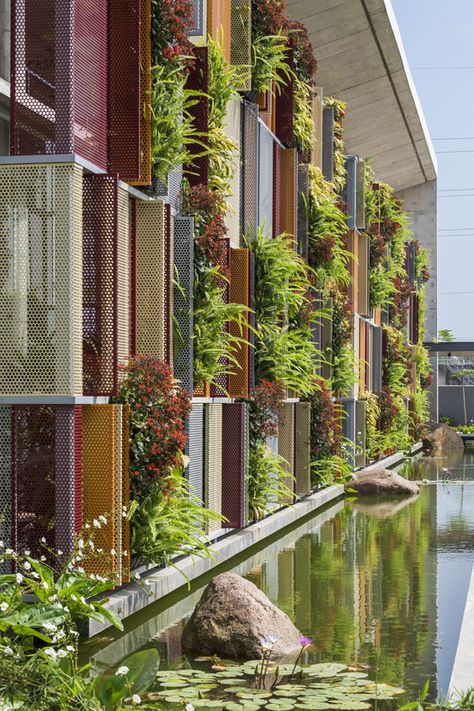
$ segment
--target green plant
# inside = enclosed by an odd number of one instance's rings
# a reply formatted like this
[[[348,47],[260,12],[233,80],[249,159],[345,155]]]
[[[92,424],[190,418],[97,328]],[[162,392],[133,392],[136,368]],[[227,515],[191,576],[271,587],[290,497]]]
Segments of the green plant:
[[[202,134],[196,131],[190,110],[199,100],[200,93],[186,88],[186,76],[183,63],[179,61],[169,61],[162,64],[157,64],[152,69],[152,88],[143,111],[150,113],[151,133],[151,156],[153,177],[165,183],[170,172],[182,163],[191,163],[192,157],[189,148],[191,144],[201,146],[203,154],[206,149]]]
[[[273,453],[267,445],[259,441],[250,451],[249,463],[248,486],[249,507],[250,519],[256,522],[283,503],[287,503],[293,501],[292,476],[288,471],[285,460],[280,456]]]
[[[288,41],[286,36],[280,31],[273,35],[263,35],[254,39],[252,45],[252,90],[261,93],[272,90],[275,84],[277,91],[288,82],[292,75],[292,72],[287,62],[288,52]]]
[[[350,395],[354,384],[356,381],[356,360],[354,350],[351,344],[345,342],[337,354],[333,354],[332,375],[331,382],[333,391],[339,396],[344,397]]]
[[[203,534],[209,521],[223,521],[221,516],[205,508],[193,492],[184,474],[185,467],[188,463],[188,458],[183,456],[180,463],[170,468],[167,474],[162,477],[162,486],[153,490],[139,501],[133,501],[128,515],[132,523],[132,551],[143,557],[147,562],[155,564],[170,564],[172,557],[178,554],[191,553],[196,556],[211,558],[212,553]]]
[[[311,463],[312,479],[320,488],[329,486],[335,483],[343,483],[351,479],[352,475],[352,466],[347,459],[337,454],[335,454],[328,457],[319,459]]]
[[[312,111],[312,91],[310,86],[303,80],[295,76],[294,85],[294,99],[293,97],[294,113],[293,128],[296,145],[300,151],[311,150],[313,146],[314,136],[314,130],[315,130]]]
[[[440,329],[438,333],[438,341],[451,343],[450,342],[455,342],[455,337],[451,329]]]
[[[346,107],[345,103],[335,97],[325,97],[324,102],[325,106],[334,108],[334,142],[333,146],[334,154],[334,177],[333,181],[336,190],[340,195],[344,189],[346,180],[345,160],[344,155],[343,128],[343,121],[345,114]]]

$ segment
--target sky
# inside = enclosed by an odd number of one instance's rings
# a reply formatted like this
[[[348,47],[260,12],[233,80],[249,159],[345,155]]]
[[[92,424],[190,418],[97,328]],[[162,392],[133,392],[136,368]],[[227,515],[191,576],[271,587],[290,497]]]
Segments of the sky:
[[[408,60],[423,108],[438,160],[438,329],[450,329],[457,340],[474,341],[474,0],[392,0]],[[469,196],[460,197],[460,191]]]

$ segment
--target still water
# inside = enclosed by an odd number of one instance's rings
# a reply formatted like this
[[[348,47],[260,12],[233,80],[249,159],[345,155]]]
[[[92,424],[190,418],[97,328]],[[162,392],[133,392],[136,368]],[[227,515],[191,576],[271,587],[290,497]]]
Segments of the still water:
[[[426,679],[430,677],[430,698],[448,689],[474,557],[474,453],[456,452],[444,459],[422,458],[403,464],[402,471],[407,477],[424,483],[419,497],[415,501],[400,500],[380,501],[356,499],[340,501],[284,536],[279,538],[230,569],[248,578],[264,591],[276,605],[287,612],[301,632],[315,640],[315,646],[307,660],[369,664],[372,670],[370,676],[406,688],[408,697],[414,698]],[[178,668],[189,661],[183,659],[180,641],[182,628],[202,593],[207,580],[194,587],[190,593],[181,591],[166,608],[158,604],[132,619],[123,635],[107,634],[88,643],[84,651],[92,655],[99,666],[116,665],[129,654],[143,647],[157,646],[164,667]]]

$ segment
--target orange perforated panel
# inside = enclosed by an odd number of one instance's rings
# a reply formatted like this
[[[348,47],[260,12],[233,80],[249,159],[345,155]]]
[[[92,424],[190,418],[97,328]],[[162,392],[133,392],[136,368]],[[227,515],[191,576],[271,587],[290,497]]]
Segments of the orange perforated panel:
[[[281,150],[280,179],[280,232],[287,234],[295,239],[297,232],[297,186],[298,154],[295,148]]]
[[[82,394],[82,216],[83,202],[82,169],[74,164],[36,164],[32,165],[1,165],[0,173],[1,272],[0,285],[0,394],[71,395]]]
[[[101,515],[107,516],[108,524],[97,531],[95,538],[95,547],[104,550],[101,554],[87,561],[87,571],[101,575],[113,575],[117,584],[121,584],[129,575],[129,526],[124,523],[122,506],[129,501],[128,440],[127,424],[128,416],[128,409],[121,405],[85,405],[83,409],[83,491],[84,521],[91,521]],[[123,550],[127,551],[126,561],[123,565]]]
[[[163,359],[166,355],[166,341],[165,318],[167,302],[166,295],[166,233],[165,204],[159,200],[151,202],[138,202],[136,209],[136,318],[137,352],[141,354],[155,355]]]
[[[208,34],[215,39],[223,40],[224,51],[227,62],[231,63],[231,37],[232,15],[231,0],[208,0]]]
[[[231,267],[230,288],[230,301],[234,303],[239,303],[249,307],[249,284],[250,254],[248,249],[232,249],[230,267]],[[242,398],[248,398],[249,382],[249,346],[242,343],[234,355],[237,360],[240,367],[238,370],[235,365],[231,365],[233,372],[229,377],[229,393],[230,397]],[[233,335],[240,337],[247,341],[249,340],[249,331],[248,326],[241,331],[236,324],[230,324],[230,330]]]
[[[151,0],[141,0],[141,27],[140,48],[141,58],[140,75],[141,79],[140,86],[141,119],[140,126],[140,175],[138,180],[129,182],[133,185],[150,185],[152,181],[151,170],[151,126],[149,106],[149,100],[151,89]]]

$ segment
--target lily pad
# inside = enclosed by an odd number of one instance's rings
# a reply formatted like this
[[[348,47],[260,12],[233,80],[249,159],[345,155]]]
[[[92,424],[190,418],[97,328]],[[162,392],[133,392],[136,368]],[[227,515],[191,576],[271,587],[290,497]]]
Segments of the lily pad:
[[[336,708],[342,711],[357,711],[363,709],[371,708],[371,704],[363,701],[359,701],[353,700],[347,699],[349,700],[342,700],[335,702],[332,706],[332,708]]]
[[[346,678],[357,679],[367,678],[368,676],[369,675],[365,672],[355,671],[352,672],[344,672],[339,675]]]
[[[334,709],[334,706],[326,702],[320,701],[313,701],[309,699],[302,698],[298,703],[296,707],[298,709],[311,709],[314,711],[329,711],[330,709]]]

